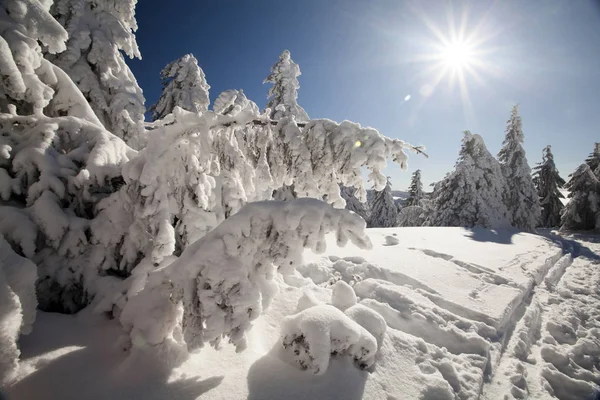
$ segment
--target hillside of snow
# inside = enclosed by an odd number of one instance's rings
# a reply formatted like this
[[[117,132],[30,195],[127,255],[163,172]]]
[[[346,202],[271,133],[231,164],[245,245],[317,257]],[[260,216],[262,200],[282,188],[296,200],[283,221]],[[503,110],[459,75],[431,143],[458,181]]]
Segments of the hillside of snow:
[[[576,239],[480,229],[444,228],[391,228],[367,230],[374,248],[365,251],[350,244],[338,249],[334,237],[328,237],[324,254],[305,253],[305,262],[294,275],[277,277],[279,291],[268,310],[255,321],[249,335],[247,349],[237,354],[230,344],[218,349],[204,347],[176,370],[163,369],[159,360],[130,356],[123,350],[119,323],[85,309],[75,316],[39,313],[32,334],[21,338],[22,360],[17,381],[6,389],[7,399],[197,399],[419,399],[467,399],[536,398],[582,399],[591,394],[600,380],[600,294],[599,237]],[[379,345],[373,365],[360,368],[347,353],[353,348],[335,351],[335,347],[363,328],[372,333]],[[304,330],[306,340],[313,335],[312,345],[331,346],[332,359],[313,360],[310,347],[286,339],[296,329]],[[343,313],[359,324],[338,327],[318,323]],[[327,343],[316,340],[327,336]]]

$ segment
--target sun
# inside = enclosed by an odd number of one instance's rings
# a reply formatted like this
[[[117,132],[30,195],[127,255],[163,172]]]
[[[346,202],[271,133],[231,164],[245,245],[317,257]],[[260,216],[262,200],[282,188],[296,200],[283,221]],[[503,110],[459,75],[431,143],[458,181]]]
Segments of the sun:
[[[445,67],[454,70],[461,70],[472,65],[474,61],[474,48],[465,41],[457,41],[455,42],[448,43],[441,49],[440,56],[441,60]]]
[[[431,14],[428,9],[422,7],[417,1],[411,7],[412,14],[422,23],[422,29],[416,28],[415,39],[411,44],[415,50],[407,59],[418,66],[413,77],[418,88],[418,95],[413,102],[413,112],[415,116],[425,104],[437,94],[441,94],[451,99],[458,95],[463,108],[464,117],[467,122],[476,120],[469,89],[476,87],[485,87],[491,79],[503,78],[503,66],[507,64],[502,58],[503,51],[494,40],[503,32],[502,27],[494,23],[489,14],[485,14],[475,19],[471,18],[468,5],[458,11],[449,5],[445,13]],[[447,18],[444,24],[444,14]]]

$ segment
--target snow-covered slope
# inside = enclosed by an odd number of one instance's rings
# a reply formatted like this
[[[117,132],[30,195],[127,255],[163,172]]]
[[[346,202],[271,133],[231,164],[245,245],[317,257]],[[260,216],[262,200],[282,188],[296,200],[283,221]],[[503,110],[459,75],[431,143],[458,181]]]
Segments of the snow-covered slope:
[[[217,350],[206,347],[174,371],[163,370],[157,361],[128,357],[119,346],[121,331],[117,323],[84,311],[74,317],[40,313],[32,334],[21,339],[22,361],[18,380],[8,390],[8,398],[49,399],[91,399],[122,398],[168,399],[251,399],[455,399],[546,398],[577,399],[591,391],[600,380],[596,367],[600,356],[598,266],[599,243],[578,243],[509,231],[468,230],[459,228],[390,228],[368,230],[374,249],[362,250],[350,245],[340,250],[331,236],[325,254],[305,253],[306,262],[295,275],[277,278],[280,289],[269,309],[256,321],[248,336],[248,348],[239,354],[228,344]],[[353,296],[336,292],[336,305],[366,329],[374,326],[364,320],[370,308],[384,317],[387,327],[373,367],[361,371],[347,356],[332,356],[328,369],[320,376],[298,369],[294,354],[282,347],[281,326],[286,317],[319,303],[332,303],[332,288],[347,288],[339,280],[349,283],[360,303],[345,310],[353,301]]]

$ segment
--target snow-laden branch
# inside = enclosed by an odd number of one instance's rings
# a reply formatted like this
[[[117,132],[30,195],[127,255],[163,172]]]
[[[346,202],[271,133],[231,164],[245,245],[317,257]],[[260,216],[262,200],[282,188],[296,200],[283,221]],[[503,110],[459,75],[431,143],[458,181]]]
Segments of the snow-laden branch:
[[[368,248],[371,244],[365,232],[365,222],[357,215],[346,210],[335,209],[316,199],[298,199],[290,202],[267,201],[248,204],[204,237],[188,247],[179,258],[168,266],[141,277],[135,286],[144,288],[136,294],[128,293],[130,297],[120,317],[121,323],[130,333],[132,343],[157,345],[173,338],[183,340],[190,351],[199,348],[208,343],[216,347],[225,336],[240,351],[246,346],[246,332],[251,328],[251,321],[257,318],[269,304],[278,288],[273,279],[278,271],[284,274],[292,273],[301,260],[304,247],[320,253],[325,250],[325,234],[335,231],[338,245],[344,246],[349,240],[360,248]]]
[[[339,124],[329,120],[314,120],[300,126],[293,118],[284,118],[274,125],[264,116],[259,116],[253,106],[242,102],[236,112],[224,115],[209,111],[203,114],[189,113],[177,107],[166,125],[155,124],[147,147],[134,159],[124,167],[123,176],[127,184],[119,195],[124,201],[122,208],[134,209],[134,223],[120,232],[122,240],[121,252],[128,259],[110,267],[130,271],[139,252],[151,257],[152,262],[159,263],[164,257],[182,252],[188,244],[200,238],[228,217],[234,214],[247,202],[271,199],[274,190],[293,184],[297,196],[323,199],[340,209],[346,204],[340,194],[339,184],[355,187],[357,198],[366,201],[366,193],[361,176],[361,168],[366,167],[370,172],[370,181],[375,188],[383,188],[387,179],[381,172],[390,158],[405,168],[411,146],[401,140],[387,138],[374,129],[346,121]],[[110,248],[117,245],[113,235],[105,245]],[[102,207],[106,214],[115,212]]]

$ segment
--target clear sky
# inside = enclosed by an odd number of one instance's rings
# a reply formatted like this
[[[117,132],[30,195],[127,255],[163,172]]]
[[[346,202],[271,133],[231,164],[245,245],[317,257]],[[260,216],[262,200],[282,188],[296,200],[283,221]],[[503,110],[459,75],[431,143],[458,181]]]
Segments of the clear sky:
[[[492,155],[499,151],[512,104],[518,103],[523,121],[526,150],[530,166],[540,161],[543,146],[551,144],[560,173],[566,178],[591,152],[594,141],[600,141],[600,3],[592,0],[526,0],[478,1],[326,0],[187,0],[142,0],[137,5],[136,14],[139,27],[137,38],[143,59],[129,62],[150,107],[160,95],[160,71],[165,64],[187,53],[195,54],[211,86],[211,102],[222,90],[242,88],[249,98],[264,108],[268,86],[261,84],[283,49],[289,49],[294,60],[301,68],[299,102],[312,118],[346,119],[376,128],[383,134],[426,146],[430,159],[411,154],[407,173],[395,165],[386,168],[395,189],[406,189],[413,170],[421,168],[425,185],[440,179],[455,166],[463,130],[468,129],[483,136]]]

